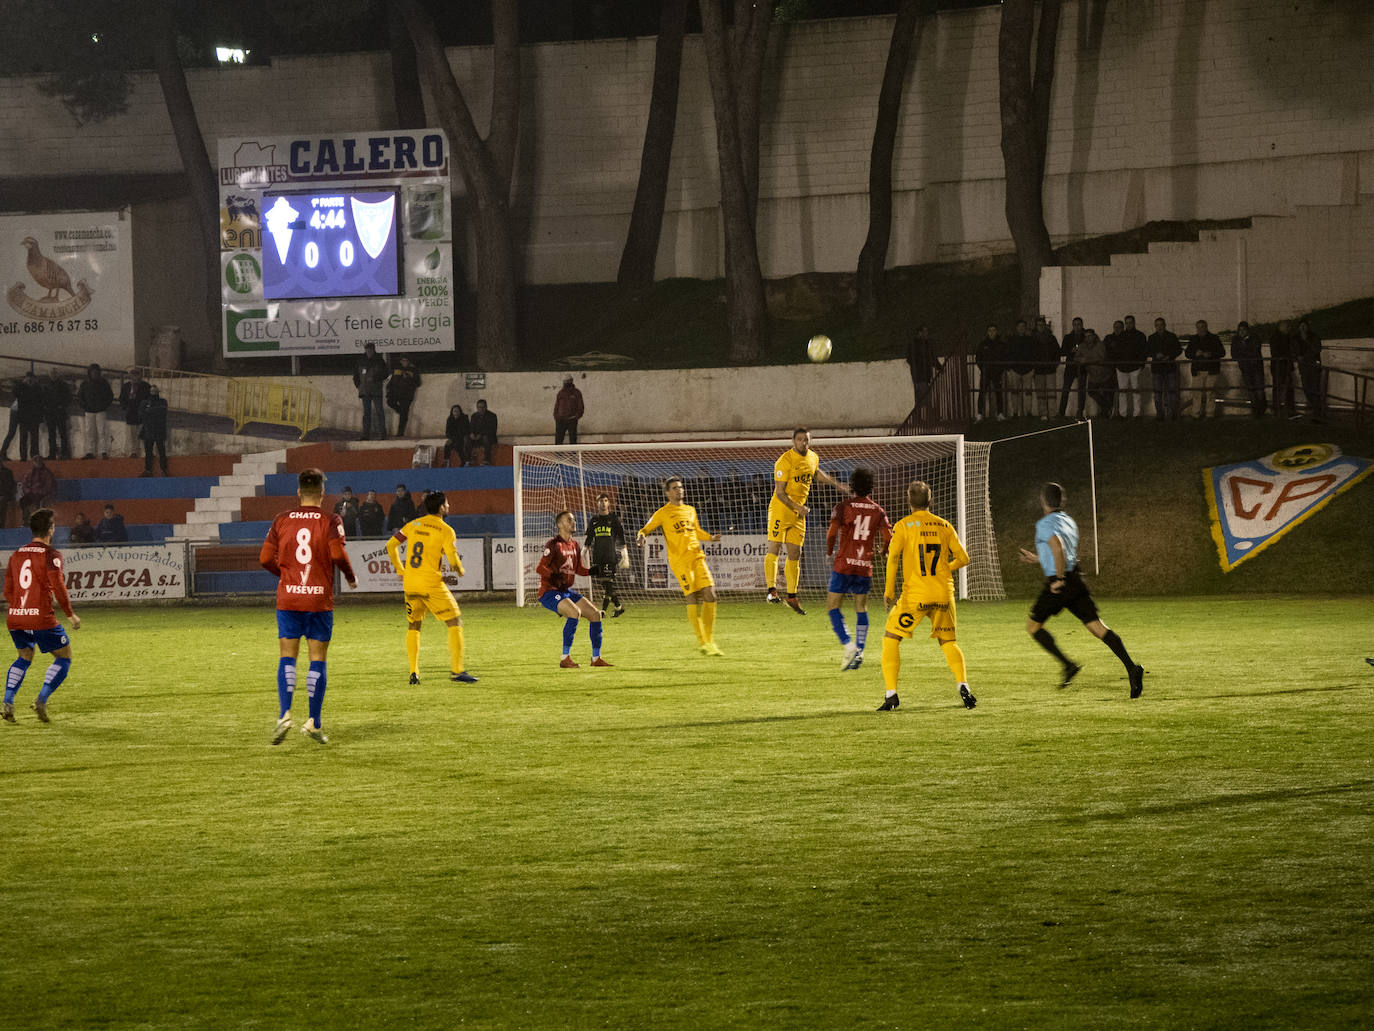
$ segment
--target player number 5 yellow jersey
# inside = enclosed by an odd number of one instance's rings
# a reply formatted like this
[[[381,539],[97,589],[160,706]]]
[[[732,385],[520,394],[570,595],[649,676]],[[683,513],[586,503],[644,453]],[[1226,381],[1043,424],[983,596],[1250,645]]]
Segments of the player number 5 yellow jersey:
[[[819,466],[819,456],[815,451],[809,449],[805,455],[799,454],[795,448],[790,448],[776,461],[774,472],[775,490],[778,483],[784,484],[783,493],[796,504],[805,504],[814,478]]]

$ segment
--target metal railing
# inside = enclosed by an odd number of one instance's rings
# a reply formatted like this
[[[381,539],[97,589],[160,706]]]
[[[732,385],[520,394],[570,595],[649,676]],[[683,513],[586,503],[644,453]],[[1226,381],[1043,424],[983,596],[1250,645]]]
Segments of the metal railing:
[[[321,425],[323,398],[321,390],[309,386],[254,379],[232,379],[227,381],[227,395],[225,411],[234,421],[234,432],[238,433],[246,423],[255,422],[289,426],[300,430],[300,439]]]

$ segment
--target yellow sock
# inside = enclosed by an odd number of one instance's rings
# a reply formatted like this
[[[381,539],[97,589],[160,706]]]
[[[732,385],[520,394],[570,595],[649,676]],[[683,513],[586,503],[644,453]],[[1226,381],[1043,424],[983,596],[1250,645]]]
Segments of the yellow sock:
[[[941,643],[941,648],[948,666],[956,679],[956,683],[966,683],[967,679],[965,657],[959,645],[954,641]]]
[[[465,671],[464,660],[464,637],[462,625],[448,627],[448,643],[451,668],[452,672],[461,672]]]
[[[890,692],[896,692],[900,667],[900,640],[884,636],[882,643],[882,654],[881,661],[882,673],[886,690]]]
[[[699,644],[704,644],[706,640],[703,636],[701,621],[699,613],[699,606],[695,604],[688,604],[686,607],[688,621],[697,637]]]
[[[409,664],[409,672],[418,674],[418,662],[420,642],[420,631],[408,629],[406,633],[406,648]]]
[[[800,559],[796,560],[789,558],[785,560],[784,567],[787,594],[795,594],[798,588],[800,572]]]
[[[713,641],[713,632],[716,616],[717,602],[703,602],[700,606],[700,635],[703,644]]]
[[[779,557],[777,554],[766,553],[764,561],[765,585],[767,589],[771,590],[775,588],[778,561]]]

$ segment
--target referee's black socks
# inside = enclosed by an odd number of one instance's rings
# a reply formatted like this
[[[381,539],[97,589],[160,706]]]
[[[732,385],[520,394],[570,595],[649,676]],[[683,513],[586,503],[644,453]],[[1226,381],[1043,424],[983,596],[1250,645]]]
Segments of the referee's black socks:
[[[1065,668],[1071,664],[1070,660],[1066,657],[1058,647],[1052,634],[1042,626],[1034,632],[1032,637],[1041,647],[1057,659]]]
[[[1128,672],[1132,671],[1135,666],[1124,644],[1115,631],[1109,629],[1101,640],[1109,647],[1125,666]]]

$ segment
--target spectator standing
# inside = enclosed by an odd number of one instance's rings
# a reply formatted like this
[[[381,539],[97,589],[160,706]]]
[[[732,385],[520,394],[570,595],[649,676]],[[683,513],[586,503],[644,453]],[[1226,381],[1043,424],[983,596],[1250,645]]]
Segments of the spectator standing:
[[[17,409],[16,413],[20,424],[20,460],[35,458],[40,454],[39,429],[44,417],[44,394],[42,386],[36,375],[31,370],[16,384],[15,391]],[[26,521],[29,513],[25,513]]]
[[[1110,418],[1113,413],[1117,381],[1116,368],[1109,358],[1105,342],[1091,329],[1087,329],[1079,353],[1080,366],[1087,383],[1087,392],[1095,407],[1091,417],[1100,418]]]
[[[975,362],[979,372],[978,418],[1003,420],[1005,416],[1005,377],[1007,373],[1007,346],[996,325],[988,325],[985,335],[979,342],[975,351]]]
[[[397,437],[405,435],[409,414],[417,391],[421,384],[421,375],[414,361],[407,355],[402,355],[386,386],[386,399],[388,406],[398,413]]]
[[[8,461],[8,448],[21,427],[18,416],[18,404],[19,380],[7,381],[7,385],[11,392],[12,398],[9,408],[9,414],[7,432],[3,443],[0,447],[0,460]]]
[[[1153,388],[1156,421],[1178,420],[1181,404],[1178,358],[1183,352],[1178,336],[1167,329],[1165,318],[1157,317],[1154,321],[1154,332],[1148,339]]]
[[[168,476],[167,448],[169,412],[168,402],[160,396],[160,389],[155,385],[151,385],[146,399],[141,403],[140,410],[141,427],[140,434],[144,444],[145,469],[141,476],[146,477],[153,477],[153,460],[154,448],[158,453],[160,471],[163,476]]]
[[[69,530],[68,545],[89,545],[94,543],[94,528],[84,512],[78,512]]]
[[[931,384],[940,367],[930,340],[928,326],[920,325],[907,347],[906,359],[912,380],[915,407],[919,407],[924,403]]]
[[[86,369],[86,374],[77,390],[77,401],[84,414],[85,437],[87,452],[84,457],[90,459],[95,457],[108,458],[109,448],[107,413],[114,400],[112,388],[104,376],[100,364],[93,363]]]
[[[418,517],[417,507],[405,484],[401,483],[397,485],[394,499],[387,514],[386,529],[392,532],[399,530],[407,523]]]
[[[51,469],[46,466],[42,457],[35,453],[32,459],[32,466],[20,485],[18,492],[21,508],[25,522],[37,509],[50,507],[56,497],[57,489],[57,480]]]
[[[1035,367],[1035,343],[1025,320],[1019,320],[1007,346],[1011,378],[1008,414],[1014,417],[1031,415]]]
[[[445,427],[444,461],[446,466],[451,465],[451,454],[458,454],[458,466],[465,466],[470,458],[470,420],[461,405],[456,404],[451,407]]]
[[[1198,419],[1206,417],[1208,400],[1212,399],[1214,415],[1221,415],[1215,395],[1218,386],[1222,360],[1225,356],[1225,349],[1219,337],[1210,332],[1206,320],[1198,320],[1195,325],[1195,334],[1188,344],[1184,355],[1191,361],[1192,384],[1199,397]]]
[[[67,459],[71,457],[69,429],[70,407],[73,397],[71,387],[62,377],[59,369],[55,366],[50,369],[49,378],[42,383],[44,407],[44,421],[47,427],[49,458]]]
[[[356,536],[358,532],[359,518],[359,501],[352,491],[350,486],[344,486],[342,494],[332,511],[340,516],[345,535],[349,537]]]
[[[115,507],[112,503],[107,503],[104,507],[104,513],[102,518],[95,528],[94,537],[97,543],[106,544],[127,543],[128,535],[124,517],[116,512]]]
[[[1291,323],[1287,320],[1280,320],[1269,341],[1271,382],[1272,381],[1275,414],[1296,417],[1294,378],[1295,343],[1291,331]]]
[[[373,344],[367,343],[353,374],[353,381],[362,404],[362,441],[373,439],[374,433],[377,439],[386,439],[387,435],[383,402],[384,386],[390,374],[386,361],[378,355]]]
[[[358,523],[361,536],[365,538],[374,538],[381,537],[384,533],[386,513],[379,501],[375,490],[369,490],[366,495],[358,510]]]
[[[1052,332],[1047,320],[1042,316],[1037,318],[1036,328],[1033,335],[1035,363],[1034,375],[1035,385],[1035,399],[1037,412],[1043,421],[1049,418],[1055,390],[1055,379],[1059,356],[1059,344]]]
[[[5,459],[0,455],[0,528],[8,528],[8,511],[11,504],[15,501],[17,484],[13,472],[4,464]]]
[[[138,443],[141,438],[141,406],[149,396],[149,384],[143,380],[141,370],[134,368],[129,370],[128,377],[122,382],[119,398],[119,403],[124,414],[128,457],[133,458],[138,457]]]
[[[1309,321],[1304,318],[1299,321],[1294,342],[1295,355],[1297,359],[1299,375],[1309,417],[1320,422],[1325,416],[1325,387],[1321,357],[1322,341],[1312,330]]]
[[[488,410],[485,399],[479,399],[476,403],[476,409],[470,419],[470,454],[475,455],[478,448],[482,448],[483,458],[480,464],[486,466],[491,465],[492,453],[497,441],[498,431],[498,422],[496,414]]]
[[[1063,382],[1059,405],[1059,414],[1061,418],[1067,416],[1067,407],[1071,389],[1076,383],[1077,389],[1077,404],[1074,418],[1082,418],[1085,414],[1086,402],[1087,377],[1081,361],[1081,349],[1085,340],[1085,333],[1082,317],[1074,317],[1071,324],[1071,331],[1064,337],[1058,352],[1063,361]]]
[[[1143,397],[1140,391],[1140,374],[1150,353],[1147,338],[1136,326],[1134,315],[1126,315],[1123,323],[1114,324],[1114,331],[1119,324],[1122,328],[1117,331],[1118,413],[1126,417],[1143,417]],[[1109,341],[1108,350],[1110,356],[1112,347]]]
[[[573,376],[569,375],[564,379],[562,387],[556,397],[554,408],[554,416],[556,428],[556,444],[563,444],[566,436],[568,443],[575,445],[578,443],[578,423],[584,412],[583,396],[575,385]]]
[[[1231,347],[1233,357],[1237,362],[1242,382],[1250,403],[1252,418],[1263,418],[1267,412],[1266,386],[1260,340],[1252,334],[1249,322],[1241,321],[1238,325]]]

